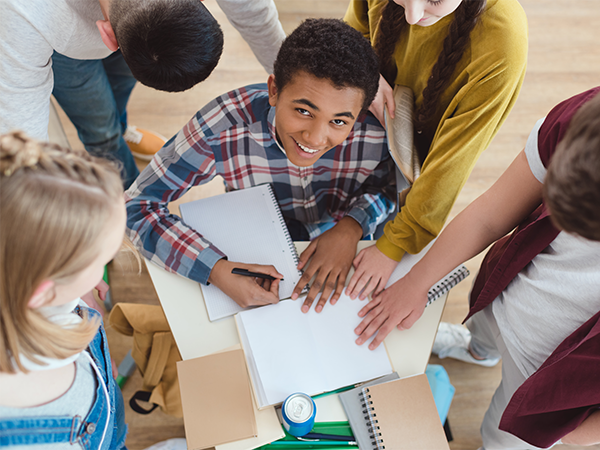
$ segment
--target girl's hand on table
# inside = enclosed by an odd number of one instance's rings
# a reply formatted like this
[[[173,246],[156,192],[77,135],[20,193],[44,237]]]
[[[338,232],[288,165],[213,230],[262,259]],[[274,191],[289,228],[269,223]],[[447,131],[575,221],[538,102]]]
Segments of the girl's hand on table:
[[[420,287],[415,283],[411,283],[409,279],[410,274],[395,283],[378,295],[363,308],[359,311],[358,315],[364,318],[354,332],[359,336],[356,340],[357,345],[361,345],[375,335],[374,339],[369,345],[370,350],[376,349],[396,326],[399,330],[410,329],[422,315],[426,305],[428,289]]]
[[[386,256],[374,245],[361,250],[352,263],[356,269],[346,289],[346,294],[355,299],[360,293],[360,299],[363,300],[372,292],[376,295],[380,294],[384,289],[388,281],[390,276],[396,267],[398,262]]]

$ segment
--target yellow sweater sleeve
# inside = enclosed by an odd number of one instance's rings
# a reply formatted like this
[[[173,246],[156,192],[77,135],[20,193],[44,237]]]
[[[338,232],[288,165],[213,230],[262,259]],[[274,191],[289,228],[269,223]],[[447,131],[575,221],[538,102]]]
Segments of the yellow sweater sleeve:
[[[501,11],[493,11],[492,19],[471,36],[470,60],[462,72],[453,81],[455,94],[446,108],[436,129],[428,155],[423,165],[421,175],[415,182],[406,199],[406,203],[394,220],[386,225],[383,236],[377,241],[377,247],[389,257],[399,261],[405,252],[417,253],[439,234],[459,193],[464,185],[481,153],[487,148],[514,105],[525,75],[527,52],[527,26],[524,13],[517,3],[506,0],[500,0],[494,7],[503,2]],[[503,29],[501,36],[489,31]]]
[[[365,0],[350,0],[346,13],[343,20],[355,29],[362,33],[364,37],[370,40],[371,36],[370,23],[368,19],[369,6]]]

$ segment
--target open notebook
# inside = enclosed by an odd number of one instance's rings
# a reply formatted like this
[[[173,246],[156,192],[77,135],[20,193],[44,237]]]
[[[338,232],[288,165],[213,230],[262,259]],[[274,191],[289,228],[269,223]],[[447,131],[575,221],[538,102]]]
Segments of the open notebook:
[[[356,314],[366,304],[342,294],[335,306],[328,305],[318,314],[312,308],[306,315],[301,312],[303,297],[295,301],[286,300],[279,303],[241,312],[235,316],[237,328],[244,351],[253,389],[259,408],[280,403],[291,393],[302,392],[312,395],[367,381],[392,373],[392,368],[385,347],[380,345],[375,351],[369,350],[366,344],[359,346],[355,344],[356,337],[354,330],[362,319]],[[429,304],[442,295],[468,275],[468,270],[462,264],[433,286],[428,295]],[[428,250],[430,245],[417,255],[406,254],[393,273],[388,285],[403,277]]]
[[[298,257],[275,196],[270,185],[260,185],[254,187],[236,191],[183,204],[180,207],[182,217],[186,224],[196,230],[228,256],[229,261],[273,265],[284,277],[284,281],[280,283],[279,292],[281,299],[290,297],[302,274],[297,269]],[[215,285],[201,286],[209,317],[212,321],[235,314],[243,309]]]
[[[356,346],[354,330],[361,320],[356,313],[366,304],[358,300],[352,300],[344,293],[334,307],[329,305],[320,313],[316,313],[313,308],[306,314],[301,312],[303,297],[295,301],[289,300],[255,309],[243,311],[235,316],[241,343],[245,354],[254,392],[259,408],[280,403],[291,393],[300,392],[312,395],[365,381],[391,373],[392,368],[384,345],[372,352],[366,345]]]

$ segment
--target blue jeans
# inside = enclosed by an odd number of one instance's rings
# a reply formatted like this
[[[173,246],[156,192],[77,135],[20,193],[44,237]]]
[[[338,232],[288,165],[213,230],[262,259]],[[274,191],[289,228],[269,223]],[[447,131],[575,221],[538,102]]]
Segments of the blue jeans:
[[[53,95],[76,128],[80,139],[89,153],[118,162],[121,168],[121,175],[125,189],[129,187],[139,174],[135,161],[122,135],[127,127],[127,119],[126,106],[132,90],[136,82],[119,50],[102,60],[76,60],[54,52],[52,56],[52,66],[54,77]]]
[[[126,450],[125,441],[127,430],[124,420],[124,406],[121,392],[112,375],[112,370],[106,335],[102,325],[97,334],[89,345],[88,350],[100,373],[94,402],[86,417],[63,415],[39,417],[35,416],[28,416],[4,418],[0,419],[0,447],[15,445],[54,444],[61,443],[80,444],[85,450]],[[91,316],[99,316],[98,312],[85,308]],[[111,405],[107,404],[103,385],[107,390]],[[100,443],[105,430],[105,436],[101,448]]]

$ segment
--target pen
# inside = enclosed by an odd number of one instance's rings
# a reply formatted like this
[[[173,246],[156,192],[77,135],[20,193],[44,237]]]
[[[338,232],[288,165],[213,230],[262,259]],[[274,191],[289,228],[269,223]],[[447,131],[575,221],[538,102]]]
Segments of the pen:
[[[307,448],[312,448],[319,449],[317,448],[336,447],[357,447],[357,443],[353,441],[291,441],[288,440],[284,441],[275,441],[271,443],[264,446],[265,449],[274,448],[298,447]]]
[[[320,439],[335,441],[351,442],[355,441],[354,436],[338,435],[333,434],[315,433],[312,432],[298,438],[300,440],[322,440]]]
[[[232,274],[236,274],[238,275],[259,278],[274,281],[276,278],[270,275],[262,273],[248,271],[247,269],[241,268],[233,268],[231,272]]]
[[[352,389],[358,386],[357,383],[356,385],[352,385],[344,387],[334,390],[326,392],[316,395],[312,396],[313,399],[316,399],[330,395],[339,393],[347,391]]]

